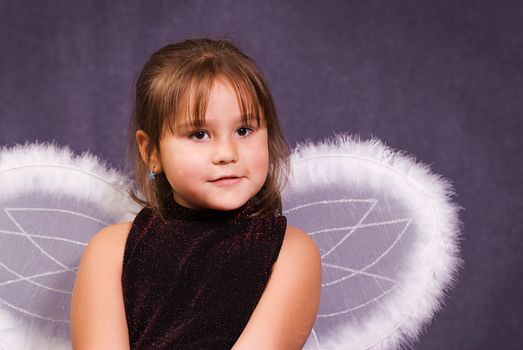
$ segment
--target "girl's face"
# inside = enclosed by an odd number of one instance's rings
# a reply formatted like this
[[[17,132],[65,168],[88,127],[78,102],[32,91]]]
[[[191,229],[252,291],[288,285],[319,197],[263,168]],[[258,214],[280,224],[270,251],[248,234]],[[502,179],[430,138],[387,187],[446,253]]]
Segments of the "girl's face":
[[[173,189],[175,202],[190,208],[205,208],[221,210],[232,210],[240,207],[260,190],[267,177],[269,165],[268,136],[265,124],[258,126],[255,119],[250,121],[247,125],[243,123],[236,93],[229,83],[216,79],[210,94],[206,111],[204,124],[201,129],[196,129],[190,125],[185,125],[185,118],[178,118],[173,132],[167,130],[160,140],[160,165]]]

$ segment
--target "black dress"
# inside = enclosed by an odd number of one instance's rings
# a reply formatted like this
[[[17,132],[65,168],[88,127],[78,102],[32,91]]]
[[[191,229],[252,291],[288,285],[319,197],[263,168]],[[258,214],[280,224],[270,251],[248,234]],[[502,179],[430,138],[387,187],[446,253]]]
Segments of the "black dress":
[[[147,208],[142,209],[133,222],[125,247],[122,277],[123,296],[131,349],[231,349],[245,327],[261,296],[281,247],[287,223],[285,216],[267,216],[248,218],[255,208],[252,198],[244,206],[232,211],[200,210],[186,208],[171,200],[167,203],[168,213],[166,223],[157,217]]]

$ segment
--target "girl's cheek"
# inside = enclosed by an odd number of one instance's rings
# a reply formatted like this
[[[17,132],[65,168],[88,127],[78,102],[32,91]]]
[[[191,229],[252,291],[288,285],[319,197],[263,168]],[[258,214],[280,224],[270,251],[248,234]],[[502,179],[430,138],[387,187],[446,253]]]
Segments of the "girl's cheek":
[[[173,169],[179,174],[183,176],[194,176],[199,173],[200,173],[204,164],[202,164],[200,157],[196,154],[187,153],[187,154],[181,157],[174,159],[173,165]]]
[[[253,166],[258,172],[263,173],[267,173],[269,168],[269,155],[268,150],[263,150],[265,151],[260,151],[252,153]]]

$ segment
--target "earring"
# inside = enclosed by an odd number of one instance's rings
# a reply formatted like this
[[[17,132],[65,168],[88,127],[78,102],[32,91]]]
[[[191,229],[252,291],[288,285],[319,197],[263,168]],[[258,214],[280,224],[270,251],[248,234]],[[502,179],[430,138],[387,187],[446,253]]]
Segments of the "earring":
[[[155,166],[153,163],[152,168],[149,172],[148,175],[149,180],[155,180],[156,176],[156,173],[154,172]]]

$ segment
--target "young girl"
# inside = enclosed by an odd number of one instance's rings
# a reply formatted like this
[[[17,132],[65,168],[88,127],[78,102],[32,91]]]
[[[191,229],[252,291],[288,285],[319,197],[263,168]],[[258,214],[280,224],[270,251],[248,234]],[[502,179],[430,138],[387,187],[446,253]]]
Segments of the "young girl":
[[[300,349],[308,338],[319,306],[321,283],[321,261],[318,249],[306,233],[288,225],[282,211],[280,192],[286,178],[289,164],[289,152],[278,122],[272,98],[260,73],[252,60],[226,40],[194,39],[167,46],[154,53],[144,67],[135,83],[135,110],[132,123],[135,159],[136,199],[144,206],[133,222],[111,225],[95,235],[84,251],[73,290],[71,314],[71,335],[74,349]]]

